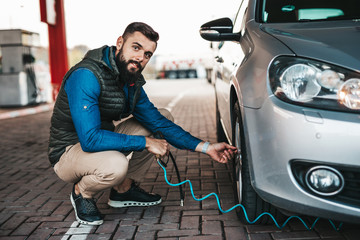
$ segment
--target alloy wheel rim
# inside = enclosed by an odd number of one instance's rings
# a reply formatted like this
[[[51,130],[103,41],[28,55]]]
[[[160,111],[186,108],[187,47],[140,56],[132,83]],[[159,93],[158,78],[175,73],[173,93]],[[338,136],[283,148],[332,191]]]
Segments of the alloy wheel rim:
[[[240,125],[238,119],[235,120],[237,120],[235,126],[235,145],[238,150],[238,151],[235,157],[235,166],[236,182],[237,192],[239,203],[243,202],[242,201],[242,183],[241,168],[242,164],[241,149],[240,129]]]

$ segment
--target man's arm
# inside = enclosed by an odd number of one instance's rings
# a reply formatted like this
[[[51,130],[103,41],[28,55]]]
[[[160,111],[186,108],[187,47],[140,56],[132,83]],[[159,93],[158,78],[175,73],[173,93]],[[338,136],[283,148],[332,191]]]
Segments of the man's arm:
[[[141,89],[141,93],[133,113],[134,117],[153,133],[159,131],[163,134],[165,139],[171,144],[176,147],[180,149],[186,149],[195,151],[196,146],[202,141],[189,133],[176,124],[164,117],[158,110],[151,102],[143,89]]]
[[[134,112],[133,115],[148,128],[151,132],[161,131],[167,141],[171,144],[181,149],[186,149],[205,153],[209,155],[212,159],[221,163],[225,163],[232,158],[237,151],[236,147],[230,145],[226,143],[205,144],[205,142],[193,136],[171,121],[162,116],[159,112],[150,101],[147,96],[143,88]],[[152,146],[152,139],[146,138],[146,142],[147,146]]]
[[[141,136],[132,136],[113,132],[101,129],[101,122],[98,98],[100,94],[100,86],[94,74],[86,69],[82,68],[73,72],[65,84],[65,90],[67,94],[72,119],[83,151],[88,152],[93,152],[109,150],[126,151],[140,151],[144,149],[146,144],[145,137]]]

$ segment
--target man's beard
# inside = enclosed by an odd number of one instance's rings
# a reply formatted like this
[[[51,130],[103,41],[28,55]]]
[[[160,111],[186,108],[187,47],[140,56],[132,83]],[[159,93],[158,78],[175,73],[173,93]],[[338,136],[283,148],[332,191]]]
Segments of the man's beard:
[[[122,54],[122,50],[119,50],[121,51],[117,54],[115,59],[116,63],[120,76],[121,81],[125,83],[132,84],[134,84],[136,81],[140,76],[143,69],[139,62],[131,60],[127,61],[124,58]],[[138,66],[138,70],[135,72],[130,72],[128,69],[128,65],[132,63],[134,63]]]

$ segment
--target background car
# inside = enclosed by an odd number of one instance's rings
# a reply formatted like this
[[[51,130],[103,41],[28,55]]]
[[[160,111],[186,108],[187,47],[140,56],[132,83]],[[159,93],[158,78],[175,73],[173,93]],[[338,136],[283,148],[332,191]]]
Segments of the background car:
[[[315,1],[295,0],[240,0],[238,9],[235,19],[224,18],[211,21],[201,26],[200,33],[205,40],[222,42],[221,47],[218,51],[215,77],[217,140],[226,140],[238,147],[239,153],[234,159],[234,184],[236,188],[236,200],[245,206],[250,222],[263,212],[271,212],[279,222],[287,215],[302,214],[347,222],[360,223],[360,49],[360,16],[358,0],[319,0]],[[237,208],[239,216],[243,222],[247,222],[241,208]],[[266,223],[272,220],[268,216],[260,219],[257,223]]]

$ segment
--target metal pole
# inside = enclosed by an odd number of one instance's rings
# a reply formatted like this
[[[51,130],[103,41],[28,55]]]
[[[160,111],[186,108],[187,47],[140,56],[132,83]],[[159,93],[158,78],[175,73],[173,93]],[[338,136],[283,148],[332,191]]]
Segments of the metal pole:
[[[48,24],[49,48],[49,61],[50,67],[51,81],[53,89],[53,99],[55,100],[59,91],[61,85],[62,79],[68,70],[68,61],[66,39],[65,23],[64,8],[64,0],[55,0],[56,24]],[[46,14],[46,1],[40,0],[40,5],[42,16],[42,21],[44,21],[44,11]]]

